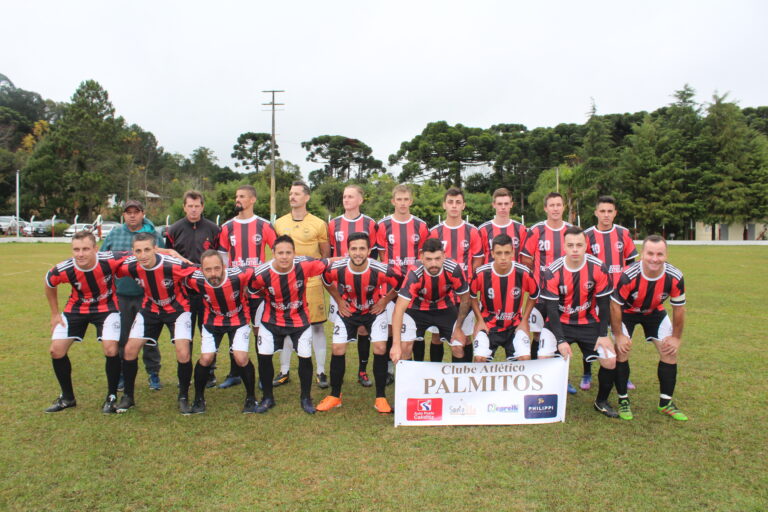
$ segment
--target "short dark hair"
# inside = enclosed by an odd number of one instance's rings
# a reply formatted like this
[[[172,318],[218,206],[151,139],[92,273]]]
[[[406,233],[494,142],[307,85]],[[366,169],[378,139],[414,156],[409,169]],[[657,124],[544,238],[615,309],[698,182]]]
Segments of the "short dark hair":
[[[248,191],[254,198],[257,197],[257,193],[255,188],[251,185],[246,184],[237,187],[236,191],[243,190]]]
[[[616,206],[616,201],[614,197],[609,195],[601,195],[603,196],[599,196],[596,202],[596,206],[598,206],[602,203],[606,203],[614,205],[615,208]]]
[[[546,206],[549,200],[550,199],[555,198],[559,198],[563,201],[563,195],[558,192],[550,192],[545,196],[544,201],[544,205]]]
[[[203,252],[200,257],[200,264],[201,262],[201,265],[205,258],[213,257],[217,257],[222,264],[223,265],[224,264],[223,259],[219,251],[211,249],[208,249]]]
[[[435,238],[428,238],[424,243],[421,249],[421,252],[433,252],[444,251],[442,243],[439,239]]]
[[[90,239],[94,247],[96,244],[96,240],[95,236],[92,231],[88,230],[82,230],[75,233],[72,238],[73,242],[75,240]]]
[[[195,190],[188,190],[183,197],[183,205],[186,205],[187,199],[195,200],[199,200],[203,206],[204,202],[204,198],[203,194]]]
[[[347,243],[347,249],[353,241],[360,240],[365,240],[367,247],[370,247],[370,242],[369,235],[364,232],[355,232],[348,236]]]
[[[152,233],[144,232],[140,232],[134,236],[132,241],[131,246],[135,245],[136,242],[150,241],[152,246],[155,247],[157,246],[157,242],[156,238]]]
[[[465,200],[463,191],[460,188],[456,187],[451,187],[445,192],[443,200],[445,201],[449,196],[452,197],[461,196],[462,200]]]
[[[650,242],[653,243],[660,243],[658,242],[664,243],[665,247],[667,244],[666,239],[662,236],[658,234],[651,234],[644,239],[642,245],[643,249],[645,247],[646,243]]]
[[[501,246],[512,245],[513,242],[510,236],[506,234],[499,234],[492,239],[492,247]]]
[[[583,235],[586,237],[584,234],[584,230],[581,227],[577,226],[569,226],[565,231],[563,236],[574,235]]]
[[[281,243],[287,243],[291,245],[295,252],[295,245],[294,241],[290,235],[285,234],[277,237],[274,242],[273,247],[275,249],[277,245]]]
[[[304,192],[306,195],[310,195],[311,191],[309,187],[305,182],[300,180],[297,180],[292,182],[291,187],[302,187]]]
[[[510,191],[506,188],[502,187],[495,190],[492,195],[492,201],[499,197],[507,196],[511,198],[512,200],[512,195]]]

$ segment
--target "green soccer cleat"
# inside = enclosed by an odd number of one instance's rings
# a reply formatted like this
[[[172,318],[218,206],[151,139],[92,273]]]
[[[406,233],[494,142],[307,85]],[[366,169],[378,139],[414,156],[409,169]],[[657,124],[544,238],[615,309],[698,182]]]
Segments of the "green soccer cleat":
[[[658,407],[658,411],[663,414],[667,415],[678,421],[687,421],[688,417],[681,411],[675,406],[673,402],[670,402],[669,404],[663,407]]]
[[[624,420],[633,420],[633,414],[630,406],[630,402],[628,398],[619,399],[619,405],[618,409],[619,417]]]

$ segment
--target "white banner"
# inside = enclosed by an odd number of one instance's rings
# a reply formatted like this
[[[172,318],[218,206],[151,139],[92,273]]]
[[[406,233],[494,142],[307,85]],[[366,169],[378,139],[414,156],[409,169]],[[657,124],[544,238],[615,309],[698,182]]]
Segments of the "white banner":
[[[548,359],[483,363],[438,363],[402,361],[397,364],[394,416],[395,426],[484,425],[542,423],[565,421],[568,364],[563,358],[557,357]]]

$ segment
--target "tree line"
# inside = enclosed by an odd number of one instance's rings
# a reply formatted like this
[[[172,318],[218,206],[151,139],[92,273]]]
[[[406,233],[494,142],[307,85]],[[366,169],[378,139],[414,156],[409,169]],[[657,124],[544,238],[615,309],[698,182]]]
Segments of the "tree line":
[[[517,214],[529,223],[543,218],[542,197],[556,188],[565,196],[571,221],[591,225],[594,200],[601,194],[616,195],[620,208],[619,222],[632,227],[637,222],[640,232],[666,231],[683,235],[693,221],[716,222],[759,220],[768,217],[768,107],[741,108],[726,96],[715,94],[708,103],[696,103],[694,89],[687,85],[673,94],[671,103],[651,112],[599,115],[594,104],[586,122],[529,129],[520,123],[497,124],[487,128],[432,122],[388,158],[389,167],[374,157],[372,148],[357,138],[339,135],[320,135],[301,143],[315,169],[307,174],[313,193],[310,210],[323,218],[341,213],[341,193],[346,182],[358,182],[367,190],[365,212],[377,219],[391,212],[388,193],[397,181],[411,182],[417,188],[413,213],[434,224],[442,213],[442,192],[449,186],[461,186],[467,193],[467,216],[478,223],[491,217],[489,192],[503,185],[514,194]],[[120,207],[106,208],[107,199],[144,198],[145,190],[161,197],[148,203],[148,213],[156,219],[182,216],[180,198],[189,187],[203,191],[207,196],[206,212],[211,217],[230,218],[234,191],[240,183],[253,183],[260,195],[257,213],[268,218],[270,134],[253,132],[243,133],[233,143],[234,170],[220,164],[211,149],[200,146],[188,156],[166,152],[152,133],[118,116],[106,90],[93,80],[83,81],[68,102],[57,103],[15,86],[8,78],[0,74],[0,211],[11,211],[15,197],[15,170],[21,168],[23,179],[21,211],[26,215],[92,218],[98,214],[117,219]],[[288,211],[287,190],[292,180],[302,178],[298,166],[278,158],[276,165],[278,215]]]

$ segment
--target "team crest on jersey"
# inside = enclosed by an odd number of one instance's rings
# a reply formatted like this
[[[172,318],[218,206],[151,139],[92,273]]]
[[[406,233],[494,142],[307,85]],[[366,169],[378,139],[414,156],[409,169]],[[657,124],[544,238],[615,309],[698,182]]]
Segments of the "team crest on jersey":
[[[513,245],[516,248],[518,248],[520,244],[520,241],[518,237],[512,237]]]
[[[113,324],[113,329],[116,329],[114,330],[119,331],[121,327],[121,324],[119,320],[116,320]]]
[[[493,300],[495,297],[495,291],[493,288],[489,288],[487,291],[487,295],[489,299]]]
[[[239,291],[236,290],[232,292],[230,296],[232,298],[230,299],[236,300],[239,296]]]
[[[394,245],[395,242],[395,238],[393,234],[389,234],[388,236],[387,234],[387,239],[389,244]]]
[[[663,302],[664,301],[669,297],[669,294],[662,292],[658,297],[659,301]]]
[[[172,287],[173,285],[174,284],[172,279],[164,279],[162,282],[165,287],[168,288]]]
[[[426,295],[427,291],[427,289],[425,288],[421,288],[419,291],[419,295]]]
[[[600,254],[600,245],[598,244],[592,244],[592,250],[593,254],[598,255]]]
[[[304,281],[302,280],[297,280],[296,283],[296,288],[300,288],[303,287],[304,283]]]
[[[103,276],[102,280],[104,283],[108,283],[111,281],[112,277],[111,273]]]
[[[344,284],[344,287],[347,293],[351,293],[353,289],[353,287],[352,286],[348,284]]]
[[[593,289],[595,285],[595,282],[593,281],[586,281],[583,286],[586,291],[589,291]]]
[[[269,285],[268,290],[271,295],[275,295],[274,287],[270,286]]]
[[[463,240],[462,243],[462,247],[465,251],[469,249],[470,244],[469,241],[465,240]]]
[[[417,234],[413,234],[411,238],[414,243],[418,243],[420,240],[420,236]]]
[[[367,286],[367,292],[372,292],[376,287],[374,285],[371,285]]]
[[[343,242],[345,237],[344,236],[344,232],[342,231],[335,231],[335,237],[336,241],[341,242]]]
[[[516,299],[520,297],[522,293],[522,292],[521,288],[517,287],[515,287],[512,291],[512,296]]]
[[[617,251],[622,251],[624,247],[624,246],[623,242],[619,241],[615,244]]]
[[[230,242],[231,247],[235,247],[237,245],[236,242],[236,236],[232,235],[229,236]]]
[[[260,234],[254,234],[252,237],[252,241],[256,244],[260,244],[262,240],[262,235]]]

